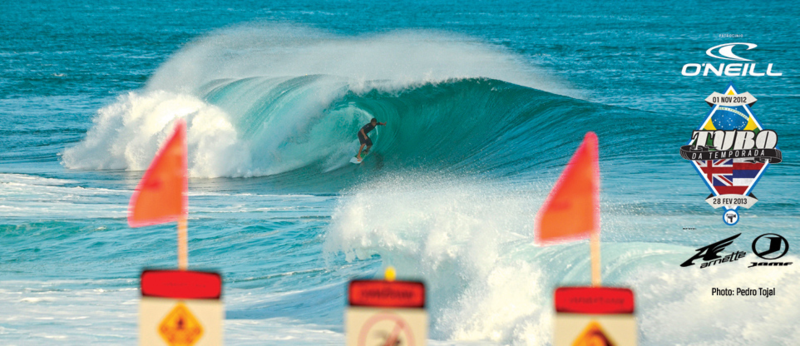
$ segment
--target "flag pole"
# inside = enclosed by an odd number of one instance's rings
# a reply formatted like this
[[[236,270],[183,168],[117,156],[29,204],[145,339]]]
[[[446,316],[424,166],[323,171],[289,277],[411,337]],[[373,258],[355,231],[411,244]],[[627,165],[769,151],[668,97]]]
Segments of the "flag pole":
[[[181,270],[188,270],[188,246],[187,215],[181,215],[178,221],[178,225],[177,229],[178,233],[178,268]]]
[[[596,287],[600,287],[601,285],[600,244],[600,237],[598,231],[592,231],[590,237],[591,264],[592,276],[592,286]]]

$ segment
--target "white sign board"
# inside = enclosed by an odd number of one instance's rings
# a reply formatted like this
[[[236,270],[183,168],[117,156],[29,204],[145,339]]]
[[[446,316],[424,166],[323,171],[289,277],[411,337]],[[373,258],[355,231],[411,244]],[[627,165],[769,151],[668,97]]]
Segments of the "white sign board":
[[[221,278],[215,273],[173,270],[147,270],[142,273],[141,284],[142,297],[140,301],[139,318],[139,344],[143,346],[213,346],[222,345],[223,339],[222,322],[224,318],[224,308],[220,299],[221,291]]]
[[[556,311],[555,321],[554,346],[637,346],[637,325],[633,314],[634,308],[633,292],[629,289],[623,288],[601,287],[561,287],[556,290],[554,299]]]
[[[426,346],[428,337],[428,316],[424,308],[425,298],[425,290],[422,282],[404,281],[356,280],[351,282],[348,290],[349,306],[345,314],[346,346]]]

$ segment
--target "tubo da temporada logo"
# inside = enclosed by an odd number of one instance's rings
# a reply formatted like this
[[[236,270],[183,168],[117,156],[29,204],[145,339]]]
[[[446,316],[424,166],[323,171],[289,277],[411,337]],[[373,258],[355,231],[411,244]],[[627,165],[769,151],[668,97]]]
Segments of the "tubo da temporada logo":
[[[695,63],[689,63],[684,65],[681,72],[683,76],[726,76],[730,77],[741,76],[747,76],[760,77],[767,76],[771,77],[782,76],[782,72],[778,72],[773,69],[773,63],[760,63],[739,55],[744,53],[757,47],[757,45],[752,43],[736,42],[734,43],[726,43],[709,48],[706,52],[707,56],[717,59],[720,59],[713,62]]]
[[[707,203],[715,208],[724,208],[723,221],[729,225],[735,225],[739,220],[738,208],[750,208],[759,200],[751,193],[768,166],[782,162],[782,152],[777,148],[778,136],[774,130],[765,128],[749,108],[758,100],[749,93],[737,91],[733,84],[729,84],[724,93],[715,92],[708,96],[705,101],[711,108],[705,119],[691,134],[689,141],[680,148],[680,156],[690,162],[711,193],[706,199]]]

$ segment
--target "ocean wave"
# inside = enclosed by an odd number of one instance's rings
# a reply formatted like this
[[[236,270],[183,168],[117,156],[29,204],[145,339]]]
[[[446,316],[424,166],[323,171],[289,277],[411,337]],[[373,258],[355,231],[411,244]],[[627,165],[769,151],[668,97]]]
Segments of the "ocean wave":
[[[562,146],[590,129],[601,132],[614,130],[614,121],[607,120],[613,111],[593,104],[497,80],[481,78],[455,79],[387,91],[376,80],[368,91],[355,92],[346,78],[323,75],[299,77],[254,77],[245,79],[213,81],[205,85],[202,97],[157,90],[141,94],[134,92],[121,96],[118,102],[100,110],[94,126],[83,141],[63,153],[62,162],[72,169],[117,169],[140,170],[146,168],[159,146],[166,138],[176,118],[187,118],[190,174],[196,177],[240,177],[274,175],[304,168],[317,175],[352,166],[347,163],[358,147],[356,131],[373,117],[388,123],[371,134],[375,143],[373,158],[368,165],[393,171],[411,168],[481,172],[491,171],[499,175],[524,171],[568,157]]]
[[[300,28],[267,28],[249,27],[219,32],[191,44],[173,56],[151,78],[146,88],[119,96],[116,102],[99,110],[85,139],[61,153],[62,162],[67,168],[97,170],[111,169],[144,170],[178,118],[187,119],[190,174],[195,177],[236,177],[269,176],[301,169],[316,175],[351,167],[347,163],[358,147],[356,131],[373,117],[388,123],[371,134],[376,142],[371,166],[393,170],[411,168],[482,171],[501,168],[500,175],[546,161],[534,159],[564,142],[552,139],[579,138],[599,106],[543,90],[568,93],[560,84],[524,65],[514,54],[464,38],[431,33],[411,32],[368,37],[344,38]],[[548,158],[565,157],[549,153]],[[569,126],[558,126],[566,120]]]

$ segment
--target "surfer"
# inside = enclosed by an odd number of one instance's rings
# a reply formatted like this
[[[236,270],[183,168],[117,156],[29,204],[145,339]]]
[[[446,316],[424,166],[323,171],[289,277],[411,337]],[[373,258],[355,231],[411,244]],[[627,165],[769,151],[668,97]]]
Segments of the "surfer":
[[[361,143],[357,156],[358,161],[362,160],[361,156],[362,150],[366,144],[366,150],[364,150],[364,154],[367,155],[370,149],[373,144],[371,140],[367,135],[370,131],[374,129],[377,125],[385,126],[387,122],[379,123],[376,118],[372,118],[370,122],[362,127],[359,131],[357,135],[360,143]]]

